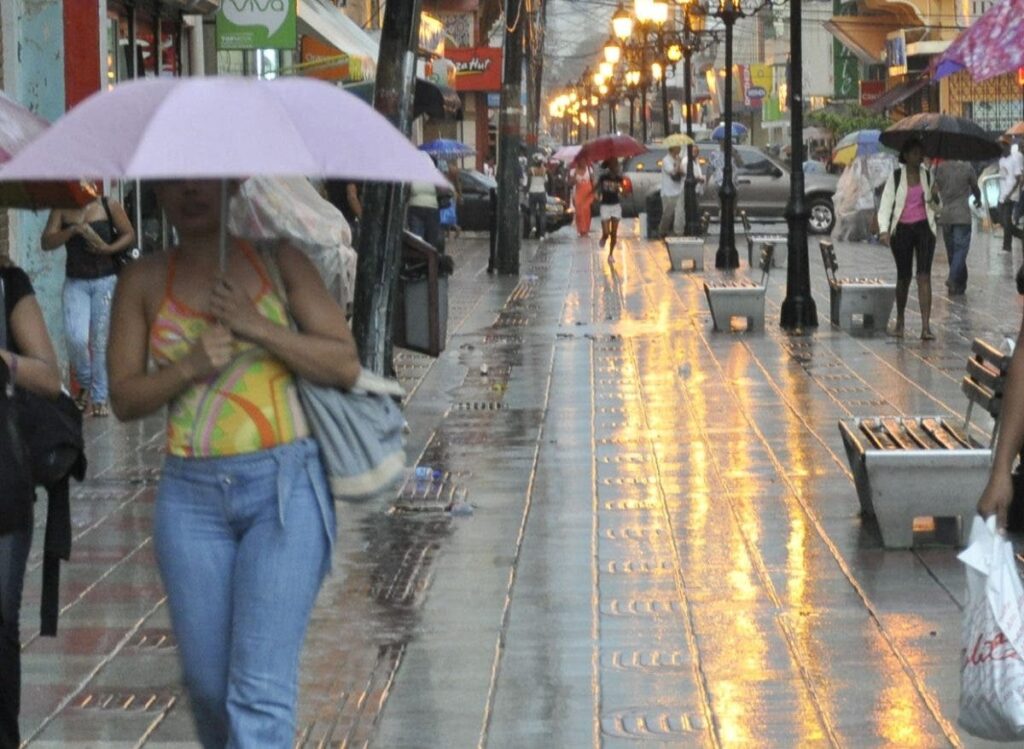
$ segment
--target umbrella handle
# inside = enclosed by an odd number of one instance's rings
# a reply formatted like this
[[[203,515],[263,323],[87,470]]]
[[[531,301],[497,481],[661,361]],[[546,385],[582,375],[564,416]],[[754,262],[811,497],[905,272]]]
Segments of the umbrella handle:
[[[220,196],[221,200],[220,211],[219,242],[219,266],[221,274],[225,276],[227,269],[227,250],[228,246],[227,239],[229,211],[228,188],[228,184],[227,179],[220,179]]]

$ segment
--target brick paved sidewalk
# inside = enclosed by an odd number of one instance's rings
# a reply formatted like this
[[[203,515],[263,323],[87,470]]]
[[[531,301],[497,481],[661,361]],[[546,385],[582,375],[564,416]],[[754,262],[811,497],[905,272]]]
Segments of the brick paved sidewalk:
[[[593,240],[577,240],[564,231],[525,249],[521,280],[486,276],[486,244],[473,240],[456,243],[448,351],[437,361],[406,353],[398,359],[409,391],[410,459],[441,469],[446,477],[429,491],[407,486],[402,511],[341,507],[336,572],[322,590],[304,656],[298,742],[304,746],[453,747],[587,747],[660,743],[677,746],[974,746],[955,729],[962,574],[940,527],[912,551],[882,551],[875,528],[862,520],[835,424],[840,416],[874,413],[962,413],[958,384],[971,339],[1015,334],[1022,314],[1009,258],[978,240],[970,258],[971,287],[965,300],[935,295],[936,342],[853,337],[827,327],[827,288],[812,245],[812,278],[822,325],[812,337],[790,339],[774,325],[784,293],[784,271],[772,275],[765,334],[713,334],[697,277],[669,273],[661,246],[629,236],[612,271]],[[126,426],[94,419],[89,425],[92,477],[74,493],[74,558],[63,570],[61,634],[54,640],[36,638],[39,562],[36,549],[26,598],[24,732],[31,746],[174,746],[193,741],[148,532],[162,447],[160,420]],[[874,245],[839,245],[840,264],[849,275],[893,274],[887,251]],[[471,517],[453,517],[435,509],[455,496],[475,507]],[[937,257],[934,287],[941,290],[945,264]],[[911,299],[908,329],[920,327]]]

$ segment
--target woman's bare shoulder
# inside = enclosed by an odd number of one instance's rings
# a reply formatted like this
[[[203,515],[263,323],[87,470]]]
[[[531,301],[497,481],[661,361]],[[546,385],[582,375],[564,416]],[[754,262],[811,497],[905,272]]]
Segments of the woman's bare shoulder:
[[[119,285],[128,290],[145,295],[147,299],[151,294],[162,290],[165,286],[170,256],[169,252],[156,252],[142,257],[136,261],[127,264],[121,272],[119,279]]]

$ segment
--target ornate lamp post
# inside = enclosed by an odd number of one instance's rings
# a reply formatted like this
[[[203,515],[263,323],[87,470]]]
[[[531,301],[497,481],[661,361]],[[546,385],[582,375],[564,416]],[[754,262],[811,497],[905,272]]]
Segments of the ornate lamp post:
[[[641,77],[639,70],[631,69],[625,73],[624,78],[626,86],[626,95],[629,101],[629,132],[631,137],[635,137],[635,104]]]
[[[706,17],[704,9],[697,0],[683,0],[683,33],[680,44],[669,48],[669,59],[682,57],[684,61],[684,89],[686,134],[693,140],[692,103],[692,57],[698,46],[699,35],[703,33]],[[687,236],[697,236],[700,232],[696,186],[697,182],[694,174],[693,153],[688,151],[687,170],[684,185],[684,208],[685,220],[683,234]]]
[[[726,70],[724,94],[724,130],[723,151],[724,161],[722,183],[719,190],[720,202],[720,242],[715,261],[716,269],[736,269],[739,265],[739,257],[735,244],[735,210],[736,192],[733,180],[733,159],[732,136],[733,115],[732,107],[733,71],[733,27],[736,21],[745,15],[740,5],[740,0],[720,0],[718,9],[714,15],[723,21],[725,28],[725,66]]]

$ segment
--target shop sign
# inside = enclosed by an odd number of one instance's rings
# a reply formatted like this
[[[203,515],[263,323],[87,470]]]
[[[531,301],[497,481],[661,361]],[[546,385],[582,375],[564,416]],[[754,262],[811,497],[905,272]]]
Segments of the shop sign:
[[[774,73],[773,66],[768,64],[758,63],[749,66],[752,85],[761,89],[766,92],[772,90],[774,83]],[[766,95],[762,93],[758,96],[762,98]]]
[[[216,41],[218,50],[281,49],[294,49],[297,43],[296,0],[224,0],[216,18]]]
[[[860,105],[865,107],[871,104],[885,92],[885,82],[877,80],[861,80],[859,83],[859,101]]]
[[[331,45],[324,43],[312,36],[304,35],[301,40],[300,52],[303,74],[307,76],[333,82],[356,82],[364,80],[362,60],[348,55]]]
[[[443,58],[445,50],[445,28],[443,22],[423,11],[420,16],[419,37],[419,50],[421,54]]]
[[[460,91],[478,91],[487,92],[500,91],[502,76],[502,52],[500,48],[483,47],[464,49],[454,48],[447,50],[446,57],[455,64],[457,73],[455,90]]]

